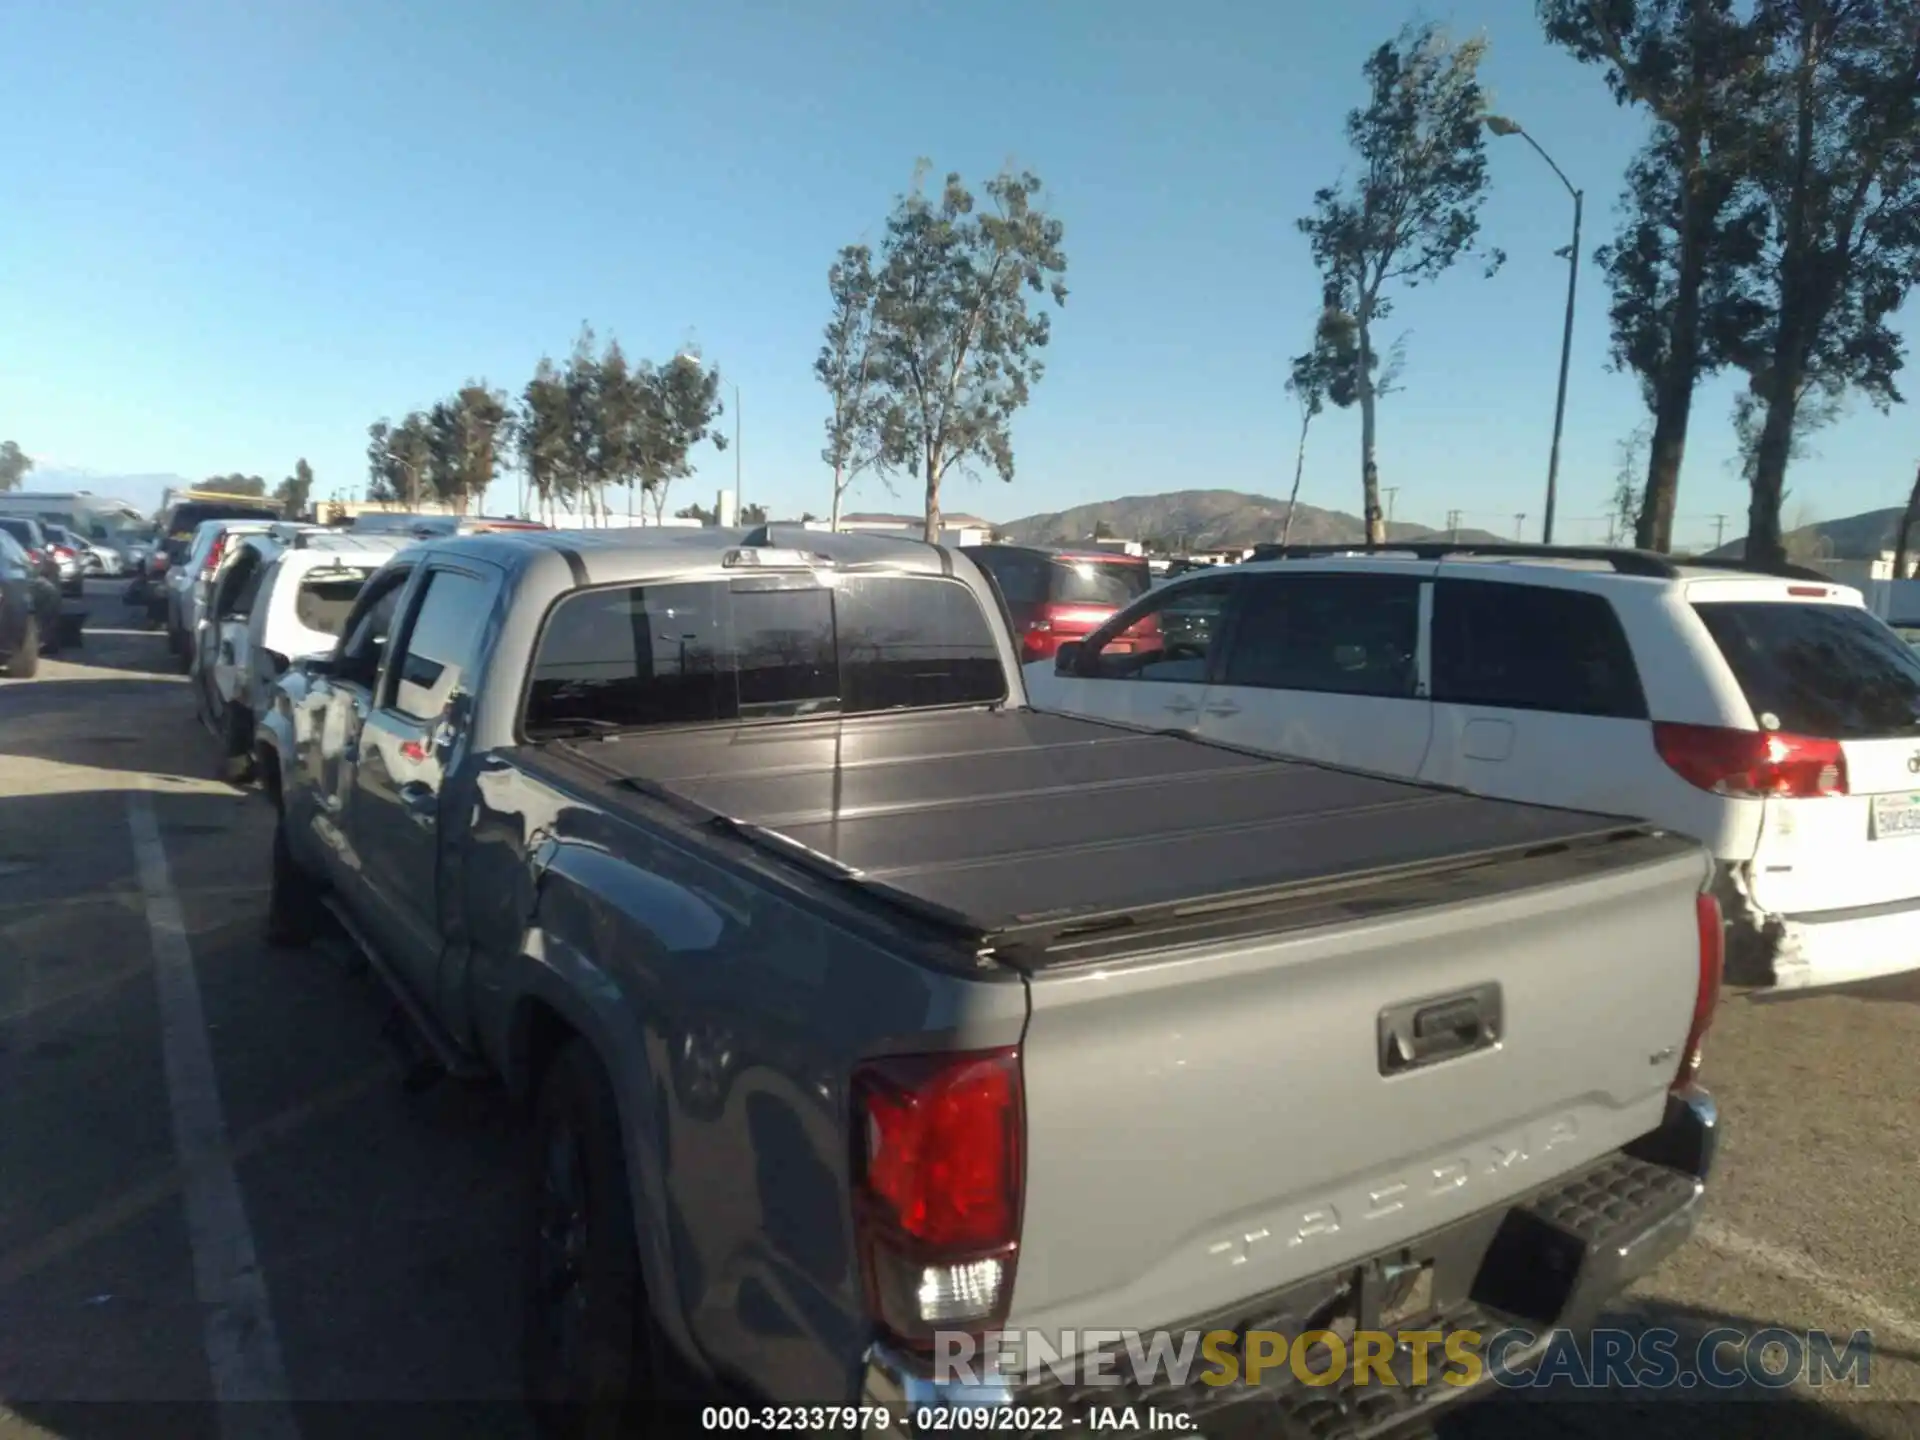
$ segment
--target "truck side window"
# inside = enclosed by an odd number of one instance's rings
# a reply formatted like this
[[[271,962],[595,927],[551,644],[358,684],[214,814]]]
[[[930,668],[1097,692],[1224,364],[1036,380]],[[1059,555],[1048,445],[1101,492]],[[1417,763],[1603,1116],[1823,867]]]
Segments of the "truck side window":
[[[490,586],[478,577],[449,569],[433,569],[395,666],[391,667],[392,709],[413,720],[427,721],[439,716],[477,656],[490,598]]]
[[[1630,646],[1610,601],[1603,595],[1563,588],[1492,581],[1440,579],[1434,589],[1432,688],[1434,702],[1618,718],[1645,719],[1648,711]]]
[[[402,570],[384,577],[380,586],[362,594],[335,662],[334,673],[340,679],[370,687],[376,678],[400,597],[406,587],[410,572]]]

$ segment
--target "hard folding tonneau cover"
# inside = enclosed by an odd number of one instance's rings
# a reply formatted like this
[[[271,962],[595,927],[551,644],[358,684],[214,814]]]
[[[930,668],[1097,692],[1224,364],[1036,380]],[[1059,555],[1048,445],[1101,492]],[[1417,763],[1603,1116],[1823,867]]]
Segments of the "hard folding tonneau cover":
[[[650,733],[565,747],[608,777],[676,805],[701,820],[986,943],[1044,941],[1112,918],[1241,897],[1286,895],[1330,882],[1631,834],[1645,829],[1633,821],[1497,800],[1321,765],[1266,757],[1184,738],[1029,710],[944,712]]]

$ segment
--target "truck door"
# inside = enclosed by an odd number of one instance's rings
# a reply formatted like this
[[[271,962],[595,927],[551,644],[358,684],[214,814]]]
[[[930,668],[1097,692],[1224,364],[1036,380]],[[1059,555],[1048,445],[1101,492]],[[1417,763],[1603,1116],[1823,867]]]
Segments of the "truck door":
[[[447,896],[441,827],[447,777],[462,749],[471,715],[474,673],[482,657],[500,578],[474,560],[457,567],[438,562],[428,569],[390,656],[376,698],[363,727],[350,814],[353,848],[361,863],[367,906],[365,917],[379,946],[419,1001],[440,1012],[439,969],[449,930],[440,911]]]
[[[310,795],[309,813],[288,815],[294,825],[310,827],[316,845],[304,846],[323,867],[347,904],[358,912],[364,904],[360,861],[354,852],[348,818],[364,723],[370,710],[395,615],[412,575],[411,566],[384,572],[363,593],[338,648],[301,703],[309,722],[302,726],[300,777],[292,802],[299,805]]]

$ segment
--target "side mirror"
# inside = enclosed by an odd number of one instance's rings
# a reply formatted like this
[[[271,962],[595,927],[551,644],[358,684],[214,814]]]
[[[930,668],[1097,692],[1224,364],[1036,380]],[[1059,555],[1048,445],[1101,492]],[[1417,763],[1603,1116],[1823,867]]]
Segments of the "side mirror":
[[[1065,676],[1080,674],[1080,666],[1085,647],[1083,641],[1064,641],[1057,647],[1055,661],[1055,674]]]

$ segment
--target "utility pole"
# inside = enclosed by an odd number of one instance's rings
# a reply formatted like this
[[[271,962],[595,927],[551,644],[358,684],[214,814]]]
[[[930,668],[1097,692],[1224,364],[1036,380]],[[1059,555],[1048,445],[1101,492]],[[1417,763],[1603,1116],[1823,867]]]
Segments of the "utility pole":
[[[1458,531],[1463,512],[1458,509],[1452,509],[1447,512],[1446,522],[1449,542],[1458,540]]]
[[[1515,515],[1516,537],[1516,541],[1524,541],[1524,522],[1527,517],[1525,512],[1520,512]]]
[[[1386,519],[1389,524],[1392,522],[1396,497],[1400,486],[1383,487],[1387,498]]]
[[[1715,522],[1715,549],[1719,548],[1723,541],[1725,525],[1729,517],[1723,514],[1716,514],[1713,518]]]

